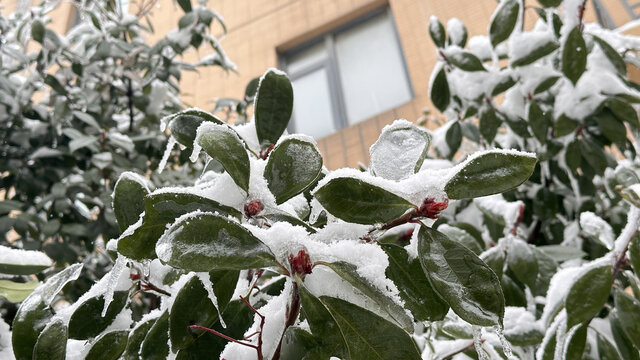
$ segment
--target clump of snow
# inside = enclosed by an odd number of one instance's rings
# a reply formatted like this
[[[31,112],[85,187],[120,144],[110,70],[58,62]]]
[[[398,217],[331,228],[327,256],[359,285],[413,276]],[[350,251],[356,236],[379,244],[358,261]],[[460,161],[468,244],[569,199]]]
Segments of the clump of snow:
[[[104,306],[101,315],[103,317],[105,316],[109,306],[113,299],[114,292],[120,290],[128,290],[132,284],[127,272],[127,259],[123,256],[119,254],[111,270],[103,277],[108,279],[105,291],[104,292]]]
[[[515,226],[521,213],[521,209],[524,207],[524,203],[519,200],[512,202],[505,201],[501,193],[493,195],[473,199],[475,205],[482,211],[503,220],[505,224],[505,232],[510,232]]]
[[[615,236],[611,227],[608,223],[594,213],[589,211],[585,211],[580,214],[580,226],[584,234],[598,241],[610,250],[614,249],[613,248]]]
[[[11,338],[11,333],[9,325],[0,317],[0,358],[7,359],[11,359],[15,358],[12,347]]]
[[[488,36],[474,36],[469,39],[468,43],[469,51],[477,57],[483,61],[492,59],[492,53],[493,49],[492,49],[490,40]]]
[[[126,171],[121,173],[119,177],[114,186],[114,190],[118,185],[121,180],[125,179],[136,182],[140,184],[145,188],[147,192],[151,192],[154,187],[152,183],[148,179],[141,175],[137,173],[130,171]],[[113,198],[115,193],[113,191],[112,198]]]
[[[528,311],[522,307],[507,306],[505,309],[504,322],[504,334],[509,337],[520,334],[523,335],[535,331],[543,332],[542,324],[536,321],[535,315]]]
[[[459,19],[454,17],[448,20],[446,29],[449,39],[452,44],[460,44],[466,35],[466,30],[464,25]]]
[[[166,166],[169,158],[173,149],[177,143],[177,140],[172,136],[170,136],[167,143],[166,147],[160,162],[157,169],[158,173],[162,173],[162,172]]]
[[[199,279],[203,285],[205,289],[210,300],[216,309],[218,313],[220,323],[224,329],[226,325],[222,317],[222,312],[218,305],[218,301],[213,289],[213,284],[210,279],[209,273],[205,272],[200,272],[195,274]]]
[[[53,265],[53,261],[43,252],[28,250],[16,249],[0,245],[0,264],[19,266],[44,266],[48,267]]]
[[[422,156],[423,159],[430,142],[430,137],[427,132],[416,126],[412,123],[404,119],[396,120],[391,124],[384,127],[379,138],[370,148],[370,165],[369,170],[374,174],[390,180],[401,180],[413,175],[416,171],[416,165]]]
[[[508,53],[509,59],[513,62],[524,58],[541,47],[546,44],[555,42],[555,37],[553,34],[546,31],[531,31],[529,32],[516,32],[511,35],[509,39],[509,49]]]
[[[244,141],[251,150],[257,153],[260,149],[259,141],[258,141],[256,128],[255,127],[255,120],[253,119],[246,123],[239,125],[234,126],[234,129],[237,133]]]

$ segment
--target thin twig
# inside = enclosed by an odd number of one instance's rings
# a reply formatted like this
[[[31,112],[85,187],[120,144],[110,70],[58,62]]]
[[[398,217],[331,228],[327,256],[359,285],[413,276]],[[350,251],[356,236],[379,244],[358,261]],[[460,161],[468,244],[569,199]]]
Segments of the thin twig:
[[[242,345],[253,348],[257,348],[256,345],[251,344],[243,342],[228,336],[213,329],[197,325],[191,325],[190,324],[189,329],[193,329],[206,331],[214,334],[226,340]]]

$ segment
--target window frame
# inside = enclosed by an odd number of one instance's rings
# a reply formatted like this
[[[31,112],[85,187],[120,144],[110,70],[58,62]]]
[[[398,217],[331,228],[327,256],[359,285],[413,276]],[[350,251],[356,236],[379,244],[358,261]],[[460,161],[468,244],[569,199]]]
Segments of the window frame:
[[[331,99],[334,125],[336,132],[350,126],[347,116],[347,111],[342,89],[335,44],[335,37],[341,33],[363,24],[379,16],[386,16],[393,28],[393,35],[401,60],[402,67],[409,93],[409,102],[415,98],[415,93],[413,88],[404,53],[393,14],[389,6],[385,5],[338,26],[299,45],[278,53],[278,61],[281,68],[287,70],[288,76],[292,82],[315,71],[324,68],[328,77],[327,81]],[[288,72],[288,59],[321,43],[326,53],[326,59],[307,65],[296,71]],[[296,132],[294,114],[287,128],[290,133]]]

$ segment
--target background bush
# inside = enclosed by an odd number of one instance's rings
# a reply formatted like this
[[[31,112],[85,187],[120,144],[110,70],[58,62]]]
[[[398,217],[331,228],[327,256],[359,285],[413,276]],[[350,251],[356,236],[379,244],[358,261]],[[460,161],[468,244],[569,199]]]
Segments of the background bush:
[[[45,357],[176,358],[341,359],[397,359],[446,358],[460,354],[483,359],[639,358],[640,268],[640,190],[636,159],[637,104],[640,94],[626,74],[626,62],[635,63],[635,38],[582,24],[583,2],[565,2],[561,12],[554,1],[540,1],[539,20],[526,32],[521,1],[502,0],[493,15],[488,36],[468,39],[464,25],[454,19],[445,26],[432,17],[429,28],[439,60],[430,82],[431,101],[449,120],[433,133],[402,119],[385,128],[371,149],[368,169],[326,170],[313,138],[285,132],[293,106],[293,92],[287,75],[270,68],[257,83],[252,121],[229,126],[205,111],[189,109],[165,118],[173,140],[192,150],[190,160],[207,159],[205,170],[191,185],[151,188],[146,178],[126,171],[114,185],[113,212],[122,233],[106,245],[115,262],[112,269],[77,301],[67,307],[57,305],[60,290],[84,272],[78,263],[49,278],[23,301],[12,325],[12,349],[17,358]],[[254,95],[250,89],[243,100],[232,104],[241,113]],[[462,144],[477,151],[453,163]]]

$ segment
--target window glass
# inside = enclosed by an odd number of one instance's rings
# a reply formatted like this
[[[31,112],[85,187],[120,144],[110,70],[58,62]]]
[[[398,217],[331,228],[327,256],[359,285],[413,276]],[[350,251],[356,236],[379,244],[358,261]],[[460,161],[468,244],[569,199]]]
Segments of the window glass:
[[[322,41],[288,58],[287,63],[287,69],[290,75],[307,67],[312,66],[326,60],[327,52],[324,43]]]
[[[365,22],[336,35],[335,42],[338,67],[346,110],[348,123],[353,124],[359,122],[410,100],[411,95],[400,49],[390,17],[385,14]]]
[[[333,133],[336,129],[333,116],[331,99],[327,77],[327,71],[323,68],[310,72],[293,80],[292,84],[294,92],[294,107],[293,112],[295,132],[302,133],[312,136],[317,139]]]

